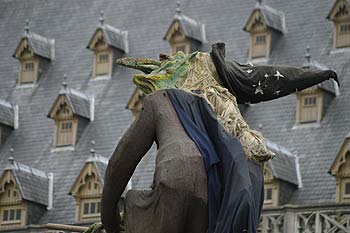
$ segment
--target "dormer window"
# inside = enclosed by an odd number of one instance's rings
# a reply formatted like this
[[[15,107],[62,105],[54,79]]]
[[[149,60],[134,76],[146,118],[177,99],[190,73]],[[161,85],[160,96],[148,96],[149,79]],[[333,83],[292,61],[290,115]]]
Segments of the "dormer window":
[[[101,210],[101,204],[100,200],[83,200],[82,202],[83,208],[81,209],[82,211],[81,215],[83,219],[84,218],[95,218],[100,216]]]
[[[318,123],[321,122],[323,116],[329,105],[331,101],[334,97],[336,92],[336,83],[332,80],[329,80],[317,85],[296,93],[297,99],[296,120],[296,124]],[[306,56],[305,54],[306,62],[302,66],[307,69],[320,70],[327,70],[328,68],[321,64],[313,60],[310,54],[310,49],[308,46]]]
[[[350,22],[346,23],[340,23],[337,25],[336,40],[336,47],[346,47],[350,46]]]
[[[67,99],[63,96],[61,96],[57,102],[56,104],[55,115],[56,126],[55,145],[58,146],[63,146],[74,145],[76,141],[75,138],[77,127],[76,121],[77,123],[76,117],[75,117]]]
[[[92,222],[100,219],[101,207],[101,203],[100,201],[102,193],[103,181],[103,176],[101,176],[105,171],[108,161],[104,157],[97,155],[93,154],[86,162],[75,182],[72,187],[70,193],[76,200],[76,222]]]
[[[190,18],[182,14],[180,8],[180,3],[178,2],[178,6],[176,10],[176,13],[173,20],[168,29],[164,37],[164,40],[168,41],[170,45],[171,49],[171,54],[174,54],[180,51],[186,54],[190,53],[196,50],[199,50],[200,45],[206,41],[205,28],[204,24],[199,23],[193,19]]]
[[[250,33],[250,38],[249,59],[253,59],[268,58],[270,54],[271,50],[271,43],[272,39],[277,37],[285,32],[284,14],[266,5],[258,3],[253,11],[250,16],[244,28],[244,30]]]
[[[59,147],[74,146],[78,140],[78,135],[81,135],[83,130],[90,120],[93,120],[93,99],[88,98],[85,94],[70,88],[64,82],[63,88],[60,92],[47,116],[55,120],[55,129],[54,146]]]
[[[272,172],[269,165],[265,163],[263,171],[264,177],[264,207],[278,206],[279,204],[278,200],[279,200],[278,196],[279,190],[279,185],[277,181],[278,180],[275,180]]]
[[[184,43],[184,42],[182,43],[174,43],[172,46],[172,53],[174,54],[180,51],[186,54],[190,53],[190,44],[188,43]]]
[[[251,55],[252,58],[266,57],[269,54],[268,49],[270,41],[269,40],[269,35],[266,31],[265,33],[260,33],[252,34]]]
[[[3,195],[1,195],[1,203],[2,203],[0,207],[1,209],[1,223],[0,225],[16,225],[21,224],[22,216],[21,198],[19,194],[19,191],[17,186],[14,181],[10,181],[4,185]]]
[[[29,84],[37,82],[39,75],[39,70],[43,68],[47,62],[53,59],[54,55],[54,41],[41,36],[29,31],[28,20],[26,26],[25,33],[17,47],[13,56],[20,61],[20,67],[18,80],[18,84]]]
[[[350,10],[349,1],[347,0],[336,0],[334,4],[327,17],[329,20],[333,21],[334,25],[334,27],[333,44],[335,48],[339,48],[350,47],[350,17],[349,8]]]
[[[318,90],[314,88],[309,88],[300,93],[297,94],[298,103],[297,105],[299,106],[297,110],[297,123],[301,123],[299,124],[305,123],[320,122],[320,121],[322,117],[322,93]]]
[[[22,210],[19,208],[4,208],[2,211],[2,225],[13,224],[17,224],[21,223],[22,215]]]
[[[264,190],[264,202],[265,206],[267,204],[272,204],[273,200],[272,196],[273,194],[273,186],[271,185],[266,184]]]
[[[50,201],[52,204],[52,199],[48,200],[50,183],[49,174],[16,162],[10,157],[10,165],[6,167],[4,172],[0,178],[0,230],[5,230],[17,228],[32,224],[37,224],[39,219],[49,206]],[[36,218],[29,220],[28,216],[35,211]]]
[[[350,203],[350,154],[349,150],[350,142],[350,136],[348,135],[347,135],[331,167],[329,172],[336,178],[336,201],[339,203]]]
[[[96,67],[95,71],[95,75],[97,76],[102,75],[110,75],[110,68],[112,65],[112,57],[110,52],[108,51],[104,51],[100,52],[97,52],[96,55],[96,63],[95,67]]]
[[[127,31],[122,31],[104,23],[103,11],[101,11],[100,25],[95,31],[88,44],[87,48],[94,52],[93,77],[95,79],[103,77],[111,78],[113,71],[113,60],[122,56],[128,52],[128,46]]]
[[[142,108],[143,98],[144,100],[145,95],[142,91],[137,88],[136,88],[130,98],[127,104],[126,108],[130,110],[132,113],[132,121],[133,123],[139,114]]]
[[[280,146],[269,141],[267,141],[267,145],[269,149],[273,151],[277,156],[265,163],[263,168],[264,182],[264,199],[263,208],[272,208],[276,207],[281,206],[287,203],[291,197],[293,192],[298,186],[298,178],[296,166],[296,159],[287,149]]]
[[[18,83],[20,84],[24,84],[33,83],[37,80],[38,72],[39,61],[35,55],[34,55],[32,50],[30,47],[28,39],[24,39],[19,46],[22,51],[18,53],[18,58],[20,62],[20,69]]]
[[[23,61],[21,66],[22,66],[20,77],[20,83],[31,83],[35,82],[36,78],[36,70],[34,67],[37,63],[34,62],[36,61]]]
[[[58,126],[57,127],[56,142],[56,146],[61,146],[74,145],[75,143],[75,135],[74,137],[76,130],[76,124],[74,124],[74,118],[71,120],[58,120],[57,122]]]
[[[12,104],[0,99],[0,112],[4,113],[0,115],[0,147],[5,143],[7,139],[11,134],[13,130],[18,128],[18,106]]]
[[[344,188],[343,186],[344,197],[346,198],[350,198],[350,177],[349,179],[345,179],[343,183],[343,184]]]

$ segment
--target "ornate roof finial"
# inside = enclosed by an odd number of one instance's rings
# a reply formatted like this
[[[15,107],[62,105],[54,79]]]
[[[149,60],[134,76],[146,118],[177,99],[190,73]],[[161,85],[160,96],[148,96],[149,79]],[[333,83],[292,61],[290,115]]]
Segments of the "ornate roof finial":
[[[96,153],[94,148],[95,146],[95,142],[93,139],[91,142],[91,146],[90,153],[93,159],[94,158],[95,158]]]
[[[68,85],[67,82],[67,74],[65,73],[63,77],[63,80],[62,85],[64,89],[65,90],[66,90]]]
[[[14,149],[12,148],[10,148],[10,157],[8,159],[9,162],[12,166],[14,163],[14,156],[13,158]]]
[[[176,10],[176,14],[179,15],[181,14],[181,5],[180,1],[177,1],[176,5],[177,4]]]
[[[305,57],[308,63],[312,62],[311,61],[311,57],[309,44],[306,49],[306,52]]]
[[[99,20],[101,28],[104,24],[104,20],[105,20],[104,16],[104,12],[102,9],[100,12],[100,16]]]
[[[29,25],[29,21],[30,20],[26,19],[25,28],[25,34],[28,35],[29,33],[29,29],[30,29]]]

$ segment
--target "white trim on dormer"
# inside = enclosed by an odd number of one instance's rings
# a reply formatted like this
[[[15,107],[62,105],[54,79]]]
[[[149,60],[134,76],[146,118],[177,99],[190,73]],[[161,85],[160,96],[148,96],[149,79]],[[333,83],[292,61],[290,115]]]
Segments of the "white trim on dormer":
[[[53,188],[54,174],[52,173],[48,173],[49,185],[48,190],[49,188],[48,193],[48,203],[47,210],[49,210],[53,208]]]
[[[89,98],[90,102],[90,120],[91,122],[94,121],[94,117],[95,105],[95,98],[96,97],[92,96]]]
[[[14,105],[13,107],[14,111],[14,129],[17,129],[19,126],[19,109],[18,105]]]

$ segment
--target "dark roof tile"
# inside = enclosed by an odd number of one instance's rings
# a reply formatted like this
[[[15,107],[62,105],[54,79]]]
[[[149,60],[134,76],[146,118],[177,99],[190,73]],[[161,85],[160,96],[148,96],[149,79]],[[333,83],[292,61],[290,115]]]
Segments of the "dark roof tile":
[[[15,107],[13,106],[9,103],[5,101],[1,100],[0,101],[0,124],[3,124],[14,128],[15,124]]]
[[[297,168],[297,158],[294,156],[292,154],[289,150],[281,146],[276,144],[269,141],[267,141],[267,147],[277,155],[272,159],[268,161],[268,163],[270,167],[275,178],[280,179],[284,181],[286,181],[297,186],[299,185],[298,179]]]

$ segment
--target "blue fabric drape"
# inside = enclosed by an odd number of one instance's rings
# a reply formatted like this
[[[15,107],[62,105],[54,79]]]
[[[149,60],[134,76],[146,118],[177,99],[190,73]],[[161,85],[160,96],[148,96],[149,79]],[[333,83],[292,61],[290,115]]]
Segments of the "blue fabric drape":
[[[208,233],[236,233],[240,232],[255,233],[259,222],[263,201],[263,182],[262,165],[246,159],[240,141],[225,131],[218,121],[215,114],[207,102],[203,99],[195,95],[176,89],[168,89],[167,93],[180,120],[185,130],[189,136],[195,143],[203,157],[207,173],[208,183],[208,212],[209,222]]]

